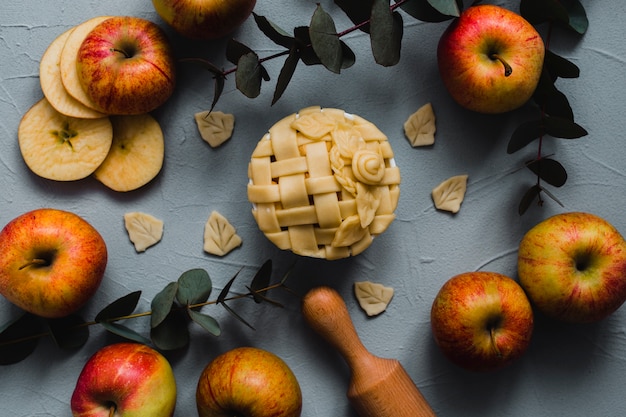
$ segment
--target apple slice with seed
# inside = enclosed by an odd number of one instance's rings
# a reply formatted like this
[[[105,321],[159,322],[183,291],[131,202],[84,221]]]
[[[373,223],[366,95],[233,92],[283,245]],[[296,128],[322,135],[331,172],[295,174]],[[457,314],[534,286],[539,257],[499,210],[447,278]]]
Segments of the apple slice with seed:
[[[65,115],[78,118],[99,118],[107,115],[86,106],[69,94],[62,83],[60,61],[61,63],[61,54],[68,39],[75,28],[71,28],[54,39],[50,44],[42,56],[39,69],[40,81],[41,87],[44,95],[48,101],[56,110]]]
[[[107,157],[94,173],[94,177],[112,190],[123,192],[134,190],[143,186],[155,178],[162,168],[164,157],[164,137],[159,123],[149,114],[110,116],[113,128],[113,142]]]
[[[78,51],[84,39],[97,25],[111,16],[98,16],[85,21],[74,28],[65,43],[62,49],[60,59],[60,63],[61,81],[66,91],[75,99],[87,107],[97,110],[97,106],[93,102],[84,90],[82,85],[78,76],[76,60]]]
[[[44,97],[30,108],[21,119],[18,129],[18,140],[21,153],[27,166],[36,174],[44,178],[59,181],[71,181],[81,179],[91,175],[106,157],[111,146],[113,135],[112,125],[108,117],[93,119],[74,118],[59,113]]]

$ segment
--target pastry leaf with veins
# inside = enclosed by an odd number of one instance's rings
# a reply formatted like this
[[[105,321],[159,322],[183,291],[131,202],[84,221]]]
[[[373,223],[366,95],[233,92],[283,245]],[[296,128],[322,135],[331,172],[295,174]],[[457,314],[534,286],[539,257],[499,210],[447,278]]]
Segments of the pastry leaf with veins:
[[[214,255],[223,256],[242,244],[242,239],[236,233],[235,229],[224,216],[216,211],[213,211],[206,222],[204,234],[204,250],[209,253]]]
[[[449,211],[456,214],[460,209],[466,191],[468,175],[459,175],[448,178],[432,190],[432,197],[436,208],[442,210]]]
[[[378,315],[384,311],[390,302],[394,294],[394,289],[390,287],[386,287],[381,284],[366,281],[362,282],[356,282],[354,285],[355,295],[362,309],[365,311],[368,316]]]
[[[131,241],[134,245],[137,252],[143,252],[149,247],[157,243],[161,240],[163,233],[163,221],[160,220],[148,214],[139,212],[128,212],[124,216],[125,227]]]
[[[420,108],[414,113],[408,117],[404,124],[405,135],[413,147],[432,145],[435,141],[436,123],[436,118],[431,103],[427,103]]]
[[[200,134],[203,140],[207,142],[210,146],[214,148],[219,146],[231,137],[234,129],[235,120],[234,115],[225,113],[218,111],[205,111],[194,114],[194,117]]]

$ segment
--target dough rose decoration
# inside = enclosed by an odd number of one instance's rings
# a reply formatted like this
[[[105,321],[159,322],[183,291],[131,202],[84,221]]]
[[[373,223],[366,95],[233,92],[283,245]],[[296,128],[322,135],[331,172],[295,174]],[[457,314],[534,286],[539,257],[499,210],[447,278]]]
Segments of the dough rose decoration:
[[[296,254],[318,258],[337,259],[357,255],[372,244],[373,237],[385,231],[394,218],[399,196],[400,172],[395,163],[393,151],[385,135],[371,122],[338,109],[322,108],[316,106],[303,109],[277,122],[261,140],[254,151],[249,166],[248,198],[253,204],[252,212],[261,230],[278,248],[291,250]]]

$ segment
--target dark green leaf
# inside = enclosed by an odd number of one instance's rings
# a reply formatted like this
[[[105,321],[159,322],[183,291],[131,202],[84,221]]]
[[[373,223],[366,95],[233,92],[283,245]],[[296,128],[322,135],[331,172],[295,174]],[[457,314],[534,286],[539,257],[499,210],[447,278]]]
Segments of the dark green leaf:
[[[170,312],[174,303],[178,289],[178,282],[170,282],[157,294],[156,294],[151,303],[151,327],[156,327],[165,319]]]
[[[554,53],[547,49],[544,61],[544,65],[547,70],[553,79],[557,77],[564,78],[575,78],[579,77],[580,73],[580,69],[575,64],[568,60]]]
[[[262,302],[262,298],[259,297],[256,293],[260,290],[268,287],[271,279],[272,265],[272,260],[268,259],[261,267],[257,272],[254,277],[252,281],[250,286],[251,290],[254,294],[253,295],[254,300],[258,303]]]
[[[526,165],[530,170],[543,180],[549,184],[558,187],[564,185],[567,179],[567,173],[564,167],[558,161],[548,158],[540,158],[528,162]]]
[[[521,200],[518,206],[518,214],[523,215],[528,209],[532,203],[534,201],[540,196],[541,188],[539,185],[534,185],[526,191]]]
[[[225,81],[225,77],[222,70],[214,65],[210,62],[206,60],[202,59],[194,58],[189,59],[184,59],[183,62],[192,62],[198,64],[213,74],[215,82],[214,87],[214,95],[210,110],[213,110],[223,92]]]
[[[135,310],[141,295],[141,291],[135,291],[114,301],[99,312],[95,317],[95,321],[99,323],[118,319],[131,314]]]
[[[543,118],[542,122],[545,133],[553,137],[557,138],[574,139],[579,138],[588,134],[584,128],[571,120],[553,116],[548,116]]]
[[[227,43],[226,48],[226,53],[225,53],[227,60],[233,64],[237,65],[241,57],[247,54],[254,53],[254,51],[249,47],[238,41],[234,39],[230,38]]]
[[[149,344],[150,340],[131,329],[123,325],[113,322],[102,322],[101,325],[108,331],[116,335],[129,340],[145,344]]]
[[[251,52],[241,56],[238,60],[236,74],[236,88],[249,98],[254,98],[258,97],[260,93],[264,70],[256,53]]]
[[[585,10],[579,0],[561,0],[566,8],[568,13],[569,19],[569,27],[575,31],[580,34],[584,34],[588,30],[589,22]]]
[[[40,318],[29,313],[24,313],[19,317],[3,326],[0,330],[0,365],[8,365],[20,362],[25,359],[34,351],[38,344],[40,336],[43,330],[43,324]]]
[[[389,7],[389,0],[374,0],[371,16],[370,26],[370,37],[372,50],[375,60],[379,65],[388,66],[396,65],[400,61],[401,44],[403,33],[403,24],[401,15],[396,12],[392,13]]]
[[[463,3],[462,0],[443,0],[439,1],[433,0],[414,0],[412,1],[408,1],[401,5],[401,9],[411,16],[423,22],[441,22],[452,19],[455,16],[460,15],[460,11],[463,7]],[[440,12],[438,9],[445,10],[457,10],[456,14],[449,14]],[[431,2],[437,5],[436,9],[431,3]],[[394,0],[397,4],[399,0]]]
[[[180,311],[176,310],[172,310],[172,311],[161,324],[151,329],[150,333],[152,341],[157,348],[163,350],[173,350],[185,347],[189,344],[190,338],[188,327],[188,317]]]
[[[294,31],[297,41],[298,48],[300,52],[300,59],[306,66],[323,64],[312,47],[308,27],[304,26],[295,28]],[[356,58],[354,53],[345,42],[340,41],[342,50],[342,64],[341,69],[349,68],[350,66],[354,65]]]
[[[212,317],[208,315],[197,312],[190,309],[188,313],[191,319],[196,323],[215,336],[219,336],[221,334],[221,330],[218,322]]]
[[[555,87],[554,83],[555,79],[552,79],[547,69],[544,67],[537,87],[533,95],[533,99],[542,110],[546,114],[571,120],[574,119],[573,111],[566,96]]]
[[[227,283],[221,291],[217,299],[217,303],[223,303],[229,295],[230,289],[235,280],[238,276],[241,270],[241,268]]]
[[[277,83],[271,105],[275,104],[280,98],[286,89],[294,73],[300,58],[299,52],[293,47],[285,61],[281,70],[278,78]]]
[[[459,6],[456,0],[428,0],[428,3],[441,14],[448,16],[456,17],[460,16],[460,8],[463,6]]]
[[[253,330],[257,330],[255,328],[244,319],[229,306],[225,303],[226,302],[220,304],[232,315],[241,322]]]
[[[225,84],[225,78],[221,76],[217,76],[213,79],[215,80],[214,87],[214,94],[210,109],[210,111],[212,111],[219,100],[223,92]]]
[[[291,49],[294,44],[295,39],[286,32],[263,16],[260,16],[255,13],[253,13],[254,20],[261,31],[271,40],[277,44],[287,49]]]
[[[82,347],[87,341],[89,337],[89,330],[84,321],[81,317],[75,314],[73,314],[62,318],[52,319],[47,320],[48,327],[53,339],[58,346],[63,349],[76,349]]]
[[[253,295],[253,297],[257,303],[263,302],[267,302],[275,306],[280,307],[284,307],[281,303],[273,300],[267,297],[266,294],[267,291],[255,290],[249,287],[247,287],[248,291]]]
[[[342,54],[342,67],[340,68],[345,69],[351,67],[356,61],[356,57],[354,53],[347,44],[342,41],[341,40]]]
[[[329,71],[339,74],[342,67],[342,61],[343,53],[339,37],[332,17],[318,4],[310,23],[309,31],[312,47],[322,63]]]
[[[202,269],[192,269],[183,273],[178,280],[178,289],[176,295],[178,301],[181,305],[185,306],[202,303],[206,302],[212,291],[212,282],[207,272]]]
[[[567,25],[569,21],[569,17],[566,9],[560,0],[521,0],[520,5],[520,14],[527,20],[534,25],[550,21],[555,21]]]
[[[374,0],[335,0],[334,3],[338,5],[355,25],[360,27],[359,29],[369,34],[369,24],[362,25],[363,23],[368,21],[370,17],[371,9]]]
[[[543,131],[541,124],[541,120],[533,120],[522,123],[515,129],[508,144],[507,153],[512,154],[523,148],[542,135]]]
[[[564,206],[556,197],[556,196],[551,193],[546,189],[542,187],[541,190],[544,193],[550,198],[562,207],[564,207]]]

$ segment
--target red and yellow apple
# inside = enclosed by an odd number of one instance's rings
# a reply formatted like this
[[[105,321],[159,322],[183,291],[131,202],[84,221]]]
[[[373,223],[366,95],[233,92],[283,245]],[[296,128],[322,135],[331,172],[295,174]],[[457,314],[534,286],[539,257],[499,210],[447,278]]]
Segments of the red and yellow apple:
[[[233,31],[243,23],[250,15],[256,4],[256,0],[152,0],[153,6],[162,19],[176,31],[185,37],[202,40],[215,39],[222,37]]]
[[[521,286],[511,278],[495,272],[478,271],[458,274],[444,283],[434,300],[431,310],[431,326],[435,342],[450,361],[463,368],[474,371],[491,371],[507,366],[522,356],[529,346],[533,330],[534,322],[533,312],[529,301]]]
[[[506,112],[519,108],[530,99],[536,88],[542,72],[545,50],[545,45],[540,35],[531,24],[518,14],[499,6],[485,4],[468,7],[450,25],[441,36],[437,51],[439,73],[446,88],[457,103],[466,108],[477,112],[493,114]]]
[[[209,363],[202,372],[197,385],[196,400],[199,417],[300,417],[302,406],[302,395],[298,381],[288,365],[279,357],[269,351],[252,347],[240,347],[228,351],[218,356]]]
[[[176,80],[175,62],[171,45],[162,29],[154,23],[142,18],[126,16],[117,16],[106,19],[94,27],[86,36],[77,52],[76,62],[79,81],[96,108],[103,113],[120,115],[139,114],[150,112],[165,103],[174,91]]]
[[[177,391],[175,377],[172,369],[166,358],[155,350],[143,344],[122,342],[110,345],[99,350],[87,361],[79,376],[71,398],[71,409],[73,417],[171,417],[175,410]]]
[[[18,307],[38,316],[49,318],[63,317],[75,312],[89,300],[100,286],[107,263],[107,248],[105,242],[99,232],[83,218],[71,212],[50,208],[43,208],[27,212],[10,221],[0,232],[0,294]]]
[[[597,215],[581,212],[566,212],[547,218],[530,229],[521,240],[518,253],[518,272],[520,283],[537,309],[548,316],[558,320],[577,323],[598,321],[613,313],[626,301],[626,242],[621,234],[608,222]]]

